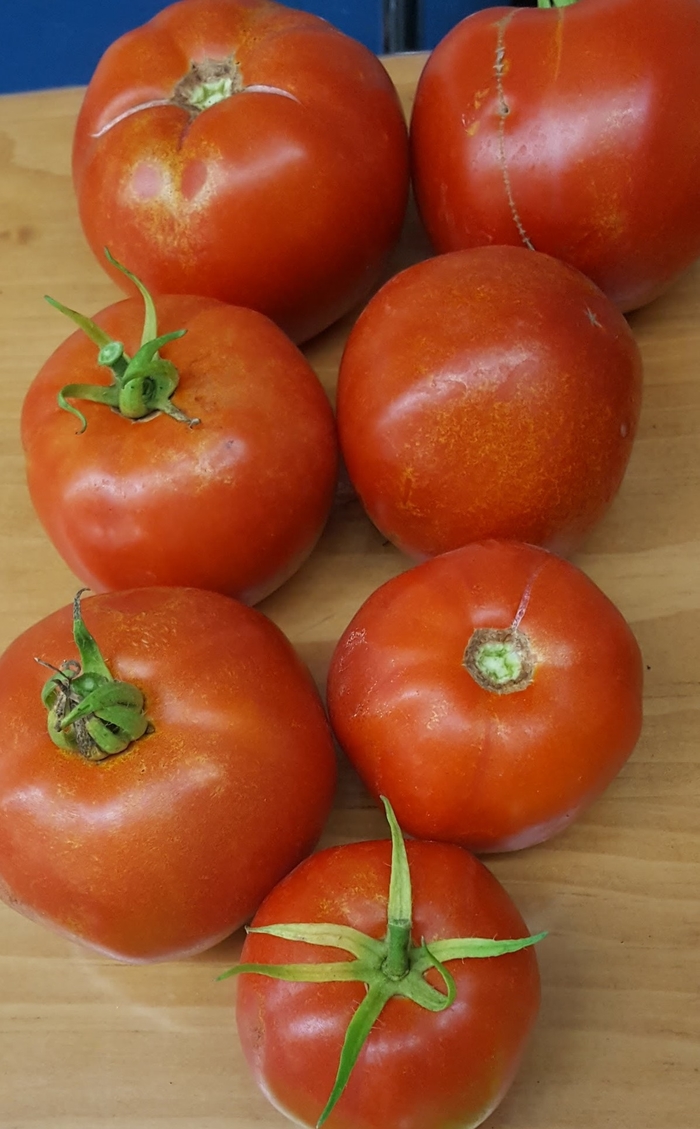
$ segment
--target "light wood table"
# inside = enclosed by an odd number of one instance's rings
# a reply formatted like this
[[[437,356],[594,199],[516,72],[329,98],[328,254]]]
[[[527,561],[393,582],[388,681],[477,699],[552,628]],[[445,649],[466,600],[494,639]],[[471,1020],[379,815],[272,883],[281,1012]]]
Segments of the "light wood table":
[[[700,1129],[700,277],[694,268],[666,296],[630,319],[646,360],[645,399],[639,435],[622,491],[577,561],[619,606],[636,631],[646,661],[646,721],[640,745],[616,782],[586,816],[552,843],[489,863],[517,901],[531,928],[551,931],[540,952],[544,994],[540,1021],[528,1056],[510,1095],[488,1123],[489,1129]],[[89,954],[0,905],[0,1127],[7,1129],[270,1129],[287,1123],[266,1104],[246,1075],[236,1040],[232,1004],[235,987],[213,978],[238,957],[240,934],[196,959],[148,967],[123,966]],[[38,526],[25,489],[17,421],[23,394],[42,361],[66,334],[65,322],[41,300],[46,292],[89,314],[119,296],[83,242],[71,189],[69,155],[79,89],[0,98],[0,645],[72,597],[77,584]],[[299,574],[261,607],[288,633],[322,685],[332,646],[357,608],[376,586],[408,565],[376,532],[347,493],[342,493],[320,547]],[[346,766],[324,844],[385,835],[384,822]],[[348,319],[307,349],[325,385],[331,393]],[[415,218],[411,218],[392,270],[429,252]],[[408,56],[388,62],[407,105],[423,58]]]

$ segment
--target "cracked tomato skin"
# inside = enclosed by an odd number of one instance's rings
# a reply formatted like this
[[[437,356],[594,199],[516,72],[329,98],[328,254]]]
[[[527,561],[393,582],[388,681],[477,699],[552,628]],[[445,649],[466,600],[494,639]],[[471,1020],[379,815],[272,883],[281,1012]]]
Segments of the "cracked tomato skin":
[[[489,536],[537,543],[565,555],[575,549],[603,516],[620,486],[631,451],[640,409],[642,373],[639,350],[624,317],[587,277],[552,258],[520,247],[482,247],[432,258],[395,275],[370,301],[350,333],[339,370],[337,416],[341,446],[351,479],[372,522],[398,547],[416,559],[434,555]]]
[[[321,384],[303,355],[275,324],[259,313],[200,296],[169,295],[154,299],[160,334],[184,328],[185,336],[162,347],[161,356],[175,364],[181,378],[171,400],[189,416],[202,420],[192,428],[163,414],[134,423],[101,404],[75,400],[88,421],[84,433],[75,417],[57,405],[58,391],[68,383],[110,384],[111,372],[97,364],[97,348],[81,330],[74,333],[52,354],[30,386],[23,405],[21,423],[28,486],[33,505],[52,542],[77,577],[95,591],[160,584],[207,588],[254,603],[273,591],[297,569],[313,549],[330,511],[336,479],[337,442],[332,409]],[[132,297],[104,309],[94,320],[133,356],[139,346],[143,319],[142,299]]]
[[[328,708],[337,739],[372,794],[387,796],[406,834],[449,841],[482,853],[532,847],[564,829],[603,792],[631,755],[641,731],[643,666],[637,641],[621,613],[585,574],[570,563],[531,545],[494,541],[473,544],[421,564],[384,584],[361,606],[336,647],[328,676]],[[473,632],[484,629],[506,630],[515,623],[531,648],[532,680],[518,690],[501,694],[478,684],[464,663]]]
[[[297,341],[306,340],[340,317],[371,291],[401,230],[409,184],[407,130],[397,94],[380,61],[366,48],[317,17],[265,0],[181,0],[117,41],[104,54],[89,85],[77,124],[73,152],[73,173],[83,231],[101,263],[105,244],[154,292],[203,294],[260,310],[277,322]],[[167,103],[193,63],[232,58],[238,65],[240,91],[193,116],[183,107]],[[106,267],[116,282],[124,285],[117,272]]]
[[[332,740],[319,696],[308,672],[281,631],[260,613],[219,594],[194,589],[148,588],[83,598],[82,613],[114,678],[133,683],[142,691],[153,730],[120,753],[96,764],[55,746],[47,734],[47,715],[39,695],[50,672],[36,663],[35,656],[57,663],[77,655],[72,635],[72,607],[62,608],[22,633],[0,657],[0,707],[4,723],[0,766],[0,899],[30,918],[107,955],[129,962],[180,958],[210,948],[248,920],[274,885],[311,851],[322,830],[333,800],[336,766]]]
[[[570,263],[592,278],[623,311],[643,306],[663,291],[700,253],[700,5],[691,0],[580,0],[561,9],[491,8],[473,14],[456,26],[433,51],[419,82],[411,126],[413,178],[420,212],[436,250],[443,252],[489,243],[529,244]]]
[[[537,960],[532,947],[502,957],[446,961],[457,987],[456,1003],[438,1014],[396,997],[389,1000],[365,1043],[342,1096],[326,1123],[329,1129],[475,1129],[496,1108],[513,1080],[539,1009],[540,990]],[[236,1010],[238,1031],[246,1061],[258,1086],[279,1110],[301,1125],[314,1127],[332,1089],[345,1031],[366,990],[362,983],[290,983],[248,973],[238,980]],[[386,840],[350,844],[321,851],[305,861],[268,895],[252,923],[255,927],[286,922],[320,922],[347,925],[381,940],[385,933],[391,857],[391,844]],[[413,945],[451,937],[519,938],[530,934],[508,894],[488,870],[468,852],[450,844],[410,841],[406,842],[413,894]],[[240,958],[247,963],[317,963],[345,959],[337,950],[250,933],[246,938]],[[443,991],[441,978],[431,970],[426,979]]]

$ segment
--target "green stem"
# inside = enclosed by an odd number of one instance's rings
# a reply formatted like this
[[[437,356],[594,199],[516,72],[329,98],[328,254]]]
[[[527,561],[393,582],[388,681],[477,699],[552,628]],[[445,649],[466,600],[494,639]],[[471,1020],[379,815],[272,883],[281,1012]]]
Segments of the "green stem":
[[[538,0],[537,4],[538,8],[544,9],[547,8],[561,8],[570,6],[578,1],[576,0]]]
[[[390,829],[392,845],[392,855],[387,917],[387,953],[384,965],[385,974],[393,981],[402,979],[408,973],[412,920],[412,894],[409,868],[404,840],[391,805],[383,798],[385,810]]]
[[[87,427],[87,419],[79,409],[69,402],[69,399],[77,398],[103,404],[117,410],[119,402],[118,388],[111,386],[98,386],[75,384],[63,386],[58,395],[58,403],[61,408],[75,415],[81,424],[80,433]]]
[[[80,659],[65,661],[59,668],[37,658],[41,665],[49,666],[55,673],[43,686],[41,697],[48,714],[47,725],[49,737],[60,748],[79,753],[87,760],[98,761],[124,751],[133,742],[153,729],[146,715],[143,694],[135,685],[114,679],[94,638],[86,627],[82,615],[80,600],[85,589],[76,594],[73,607],[73,635]]]
[[[349,1081],[350,1075],[373,1026],[388,1001],[394,993],[393,986],[388,982],[376,981],[370,985],[366,996],[355,1012],[347,1028],[341,1052],[339,1068],[328,1100],[317,1122],[317,1129],[327,1120]]]
[[[75,323],[88,336],[91,341],[101,349],[114,343],[107,333],[98,326],[92,320],[64,305],[49,295],[45,295],[45,300],[56,309]]]
[[[139,278],[113,257],[109,249],[105,246],[104,251],[109,263],[118,269],[134,284],[141,294],[144,301],[145,317],[141,340],[141,348],[157,336],[157,317],[154,303],[150,293]]]
[[[106,258],[136,285],[144,300],[144,322],[140,348],[132,359],[125,353],[123,343],[114,340],[93,321],[46,295],[47,301],[76,324],[98,348],[98,363],[108,368],[112,376],[112,384],[106,385],[70,384],[63,387],[58,394],[59,407],[74,414],[81,422],[81,433],[88,425],[83,413],[68,401],[72,399],[82,399],[108,406],[129,420],[142,419],[161,412],[191,427],[200,423],[199,419],[189,417],[172,402],[171,398],[179,383],[179,373],[171,362],[159,356],[159,349],[184,335],[186,330],[180,329],[158,337],[156,312],[152,297],[146,288],[136,276],[114,258],[106,247]]]
[[[457,992],[454,978],[443,962],[472,958],[495,957],[521,950],[539,942],[546,934],[516,939],[462,938],[440,939],[418,945],[411,944],[412,900],[410,873],[404,840],[389,801],[382,797],[391,833],[392,850],[389,894],[387,902],[387,927],[384,939],[379,941],[349,926],[320,923],[293,923],[251,928],[248,932],[266,934],[292,941],[341,949],[353,956],[354,960],[312,964],[273,964],[243,963],[219,975],[220,980],[239,974],[254,974],[287,981],[317,983],[340,981],[365,982],[367,993],[355,1012],[345,1034],[334,1085],[316,1126],[322,1126],[342,1095],[371,1030],[387,1002],[398,995],[429,1011],[440,1012],[453,1005]],[[445,992],[438,990],[424,978],[430,968],[437,970],[444,982]]]

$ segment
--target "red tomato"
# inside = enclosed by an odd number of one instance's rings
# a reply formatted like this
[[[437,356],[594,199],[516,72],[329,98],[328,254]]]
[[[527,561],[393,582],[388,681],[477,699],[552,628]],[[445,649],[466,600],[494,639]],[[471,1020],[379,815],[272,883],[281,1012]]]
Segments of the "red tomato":
[[[581,0],[568,6],[534,10],[500,7],[481,10],[458,24],[433,51],[418,85],[411,130],[414,184],[421,214],[435,247],[443,252],[490,243],[524,244],[567,261],[591,277],[624,311],[638,307],[653,299],[700,254],[700,67],[700,5],[694,0]]]
[[[603,515],[619,487],[630,455],[640,407],[642,370],[639,351],[623,316],[587,278],[556,260],[525,249],[498,246],[440,256],[414,266],[390,280],[369,303],[349,335],[339,374],[337,412],[340,440],[350,476],[371,519],[392,542],[414,557],[433,555],[485,537],[511,538],[539,544],[566,554],[575,548]]]
[[[106,244],[156,292],[202,294],[260,310],[281,324],[297,340],[305,340],[337,319],[369,292],[400,232],[409,189],[407,129],[395,89],[380,62],[365,47],[316,17],[264,0],[181,0],[112,45],[103,57],[88,88],[75,132],[73,166],[81,222],[91,247],[100,259]]]
[[[161,334],[186,328],[186,335],[165,345],[161,353],[177,368],[179,383],[171,401],[188,416],[202,421],[192,428],[162,412],[135,424],[105,405],[76,400],[88,423],[81,434],[74,418],[56,403],[64,385],[108,385],[109,372],[97,363],[97,347],[83,332],[74,333],[47,361],[29,389],[22,410],[22,433],[30,494],[39,517],[56,548],[78,577],[95,590],[162,584],[210,588],[254,603],[282,583],[307,557],[322,530],[331,505],[336,475],[337,448],[332,410],[317,377],[298,349],[264,315],[203,297],[163,296],[155,301]],[[137,351],[143,316],[141,301],[132,297],[107,308],[95,318],[99,326],[133,354]]]
[[[79,655],[71,636],[71,607],[63,608],[24,632],[0,658],[0,702],[4,736],[0,770],[0,897],[15,909],[73,939],[121,960],[142,961],[184,956],[213,946],[249,918],[272,887],[313,848],[331,806],[336,760],[321,703],[308,673],[281,632],[261,614],[223,596],[192,589],[150,588],[92,597],[83,601],[84,623],[95,638],[113,678],[132,684],[143,694],[150,730],[122,751],[96,762],[87,758],[95,751],[56,747],[49,736],[41,692],[49,674],[34,658],[57,664]]]
[[[642,661],[635,638],[619,611],[583,573],[569,563],[532,546],[505,542],[485,542],[468,546],[418,566],[383,585],[362,606],[338,643],[329,671],[328,700],[331,721],[340,744],[373,794],[387,795],[404,830],[415,836],[452,841],[479,852],[513,850],[543,841],[569,825],[605,789],[626,762],[639,737],[642,718]]]
[[[341,1097],[325,1123],[331,1129],[474,1129],[500,1103],[514,1076],[539,1008],[539,979],[534,951],[529,948],[488,959],[447,959],[444,965],[457,987],[454,1003],[436,1014],[399,995],[389,999],[368,1036]],[[276,1107],[299,1124],[315,1127],[332,1089],[348,1024],[367,996],[363,983],[290,983],[252,974],[238,980],[237,1023],[244,1054],[256,1082]],[[357,930],[378,941],[386,936],[391,844],[381,841],[356,843],[319,852],[301,865],[268,896],[253,922],[255,928],[282,922],[331,923]],[[429,949],[448,937],[520,938],[528,933],[520,914],[500,884],[474,857],[452,845],[411,841],[406,844],[413,891],[412,943],[417,949],[424,939]],[[242,961],[269,964],[301,961],[315,964],[339,959],[337,950],[250,932],[243,947]],[[433,988],[442,983],[434,968],[427,974]]]

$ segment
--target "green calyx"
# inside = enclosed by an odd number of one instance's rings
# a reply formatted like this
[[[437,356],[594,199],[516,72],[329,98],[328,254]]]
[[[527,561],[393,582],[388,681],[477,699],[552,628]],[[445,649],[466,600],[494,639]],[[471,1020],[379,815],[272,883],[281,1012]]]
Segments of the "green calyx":
[[[391,832],[392,850],[390,886],[387,907],[387,929],[383,940],[378,940],[348,926],[320,923],[284,924],[248,929],[253,933],[267,934],[288,940],[341,949],[352,954],[353,960],[328,963],[276,965],[243,963],[225,972],[218,979],[249,973],[295,982],[316,982],[350,981],[363,982],[368,991],[347,1027],[334,1086],[316,1125],[322,1126],[340,1098],[371,1029],[388,1001],[394,996],[401,996],[430,1011],[439,1012],[451,1007],[456,997],[456,983],[445,962],[459,959],[496,957],[532,946],[545,937],[545,933],[512,940],[495,940],[484,938],[464,938],[442,939],[416,945],[412,943],[412,891],[405,844],[390,802],[382,797]],[[444,992],[427,983],[424,975],[433,967],[443,980]]]
[[[137,286],[144,300],[145,314],[141,345],[132,359],[126,354],[122,343],[114,340],[90,319],[68,308],[49,296],[44,296],[52,306],[71,319],[99,347],[97,362],[111,370],[113,380],[111,385],[68,384],[58,394],[58,406],[78,417],[81,423],[80,434],[86,429],[87,422],[83,413],[68,400],[81,399],[106,405],[128,419],[137,420],[162,412],[189,426],[197,425],[201,420],[190,418],[172,403],[171,398],[179,383],[179,375],[175,365],[159,356],[159,349],[168,343],[183,336],[187,330],[179,330],[157,337],[157,319],[152,297],[140,280],[118,261],[105,249],[106,258]]]
[[[124,751],[131,743],[152,730],[146,714],[143,694],[132,684],[115,680],[106,665],[96,642],[83,621],[80,604],[84,589],[77,593],[73,607],[73,634],[80,660],[67,660],[58,669],[40,658],[35,661],[56,671],[43,687],[41,697],[48,714],[47,725],[50,739],[60,748],[78,753],[88,761],[99,761]]]
[[[542,9],[547,8],[561,8],[569,6],[576,3],[578,0],[537,0],[537,6]]]

